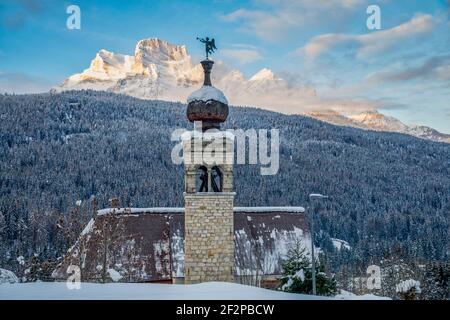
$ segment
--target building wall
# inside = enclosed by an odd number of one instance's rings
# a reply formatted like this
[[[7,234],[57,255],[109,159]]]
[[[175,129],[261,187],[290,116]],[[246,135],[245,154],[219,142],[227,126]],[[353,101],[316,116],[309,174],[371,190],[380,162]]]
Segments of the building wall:
[[[234,281],[234,227],[233,214],[234,193],[224,193],[201,193],[185,194],[185,283],[193,283],[207,281]]]

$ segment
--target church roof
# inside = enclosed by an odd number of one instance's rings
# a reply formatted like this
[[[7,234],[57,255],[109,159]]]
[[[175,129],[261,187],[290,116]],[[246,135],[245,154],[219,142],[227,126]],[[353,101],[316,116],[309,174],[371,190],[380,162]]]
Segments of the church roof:
[[[83,264],[83,281],[102,281],[105,247],[109,251],[108,270],[115,274],[119,273],[122,278],[118,281],[127,282],[167,281],[184,276],[184,208],[173,207],[155,208],[107,208],[98,211],[98,216],[91,220],[81,234],[77,242],[68,252],[53,273],[54,279],[68,279],[67,266]],[[310,238],[308,226],[302,207],[234,207],[235,270],[236,276],[247,276],[255,274],[276,275],[282,273],[282,264],[290,248],[300,241],[308,251],[310,247]],[[107,238],[108,247],[104,246]]]

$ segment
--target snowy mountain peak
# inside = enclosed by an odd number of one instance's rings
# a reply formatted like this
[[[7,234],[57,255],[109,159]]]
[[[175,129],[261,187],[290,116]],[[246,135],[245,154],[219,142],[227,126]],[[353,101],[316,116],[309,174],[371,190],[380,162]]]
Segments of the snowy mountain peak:
[[[279,80],[272,71],[266,68],[264,68],[262,69],[250,78],[250,81],[261,81],[268,80],[270,81]]]
[[[138,98],[177,101],[184,101],[194,91],[199,89],[203,81],[203,71],[200,64],[194,65],[185,45],[175,45],[157,38],[147,38],[139,41],[136,45],[134,55],[127,55],[116,53],[103,49],[97,52],[89,67],[82,72],[71,76],[60,85],[54,89],[55,91],[88,89],[108,91],[130,95]],[[320,104],[315,108],[316,94],[315,88],[307,85],[293,84],[288,80],[277,77],[270,69],[264,68],[248,79],[239,70],[230,68],[220,61],[215,61],[214,70],[212,75],[214,86],[223,91],[233,105],[255,106],[283,113],[299,113],[308,112],[303,106],[310,110],[307,114],[315,118],[335,124],[374,130],[399,132],[433,140],[450,142],[450,135],[444,135],[430,128],[424,127],[409,127],[393,117],[386,116],[376,111],[367,111],[359,114],[345,115],[340,112],[333,111],[333,100],[328,107]]]
[[[238,70],[233,70],[226,74],[222,80],[224,80],[230,82],[244,82],[245,80],[245,78],[242,72]]]
[[[104,81],[114,79],[119,79],[125,76],[129,72],[131,71],[131,68],[134,63],[134,57],[126,55],[118,54],[102,49],[101,49],[90,63],[90,67],[79,74],[76,74],[68,78],[65,83],[68,85],[72,83],[87,82]]]
[[[325,111],[308,113],[307,115],[317,119],[337,125],[355,127],[369,130],[395,132],[404,133],[421,138],[436,141],[450,143],[450,135],[441,133],[434,129],[424,126],[410,126],[406,125],[396,118],[384,115],[376,111],[368,111],[353,115],[345,115],[333,110],[327,110]]]
[[[102,58],[103,57],[107,57],[113,55],[113,53],[105,49],[101,49],[97,54],[96,57]]]
[[[144,56],[148,59],[153,62],[172,61],[179,61],[190,60],[186,47],[183,44],[182,46],[174,45],[166,41],[156,38],[151,38],[140,40],[137,44],[135,50],[135,57]]]
[[[194,66],[185,46],[175,45],[157,38],[147,38],[139,41],[136,46],[134,55],[117,54],[104,49],[100,50],[90,64],[89,68],[78,74],[72,75],[56,90],[77,89],[89,89],[119,92],[143,98],[151,98],[175,99],[179,100],[179,96],[187,96],[188,92],[184,90],[179,91],[178,87],[184,89],[202,82],[203,73],[200,65]],[[173,87],[177,88],[176,92],[169,92]]]
[[[137,43],[135,51],[135,61],[134,70],[138,73],[143,73],[151,76],[155,71],[158,76],[162,76],[163,78],[179,80],[180,78],[184,78],[192,72],[197,73],[191,69],[193,69],[191,58],[188,54],[185,46],[174,45],[166,41],[156,38],[142,39]]]
[[[441,133],[438,131],[430,127],[413,125],[414,126],[409,126],[406,131],[408,134],[427,139],[437,141],[450,143],[450,135]]]
[[[130,68],[134,61],[133,57],[128,55],[118,54],[108,51],[102,48],[97,54],[95,58],[91,63],[91,65],[97,63],[101,64],[105,69],[106,73],[108,68],[113,67],[117,69],[121,69],[125,70]]]
[[[360,113],[356,115],[349,116],[349,118],[357,122],[370,127],[375,130],[392,131],[403,131],[408,127],[398,119],[388,116],[384,115],[376,111],[368,111],[366,112]]]

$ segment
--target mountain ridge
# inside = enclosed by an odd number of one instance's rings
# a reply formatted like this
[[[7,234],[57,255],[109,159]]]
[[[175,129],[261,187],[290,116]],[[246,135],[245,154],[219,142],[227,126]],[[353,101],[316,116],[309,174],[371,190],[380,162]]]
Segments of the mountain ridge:
[[[203,78],[203,72],[200,64],[194,64],[185,45],[175,45],[157,38],[150,38],[139,40],[135,47],[134,55],[127,55],[111,52],[102,48],[91,62],[89,67],[82,72],[71,76],[52,90],[58,92],[68,90],[92,89],[126,94],[138,98],[184,102],[187,96],[201,85]],[[450,135],[441,133],[434,129],[424,126],[408,126],[396,118],[390,117],[371,109],[349,115],[335,110],[314,110],[310,111],[300,110],[298,106],[301,101],[306,104],[318,97],[316,91],[313,87],[300,85],[294,86],[267,68],[263,68],[247,79],[240,70],[230,68],[220,61],[216,61],[215,71],[212,75],[214,84],[222,90],[232,105],[255,106],[270,110],[287,114],[304,114],[329,123],[378,131],[399,132],[430,140],[450,143]]]
[[[325,111],[306,113],[307,116],[336,125],[353,127],[368,130],[387,132],[394,132],[401,133],[424,139],[439,142],[450,143],[450,135],[442,133],[430,127],[417,125],[409,126],[403,123],[399,120],[393,117],[387,116],[377,111],[369,111],[347,116],[344,115],[332,110],[323,110]]]

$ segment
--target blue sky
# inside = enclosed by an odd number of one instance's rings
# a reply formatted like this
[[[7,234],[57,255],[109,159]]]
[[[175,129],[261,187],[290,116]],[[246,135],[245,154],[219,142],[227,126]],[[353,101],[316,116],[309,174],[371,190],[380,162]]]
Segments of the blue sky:
[[[409,124],[424,124],[450,134],[450,6],[448,0],[383,0],[377,1],[355,0],[257,0],[239,1],[235,0],[115,1],[0,0],[0,89],[8,88],[17,92],[42,91],[61,82],[70,75],[82,71],[102,48],[118,53],[132,54],[137,40],[150,37],[158,37],[176,44],[185,44],[193,58],[200,59],[203,47],[195,40],[195,36],[214,36],[219,49],[215,57],[243,71],[248,77],[265,66],[297,83],[314,87],[322,99],[347,99],[365,102]],[[366,7],[376,3],[381,9],[381,31],[371,31],[366,28]],[[76,3],[81,9],[81,30],[66,29],[66,7]]]

